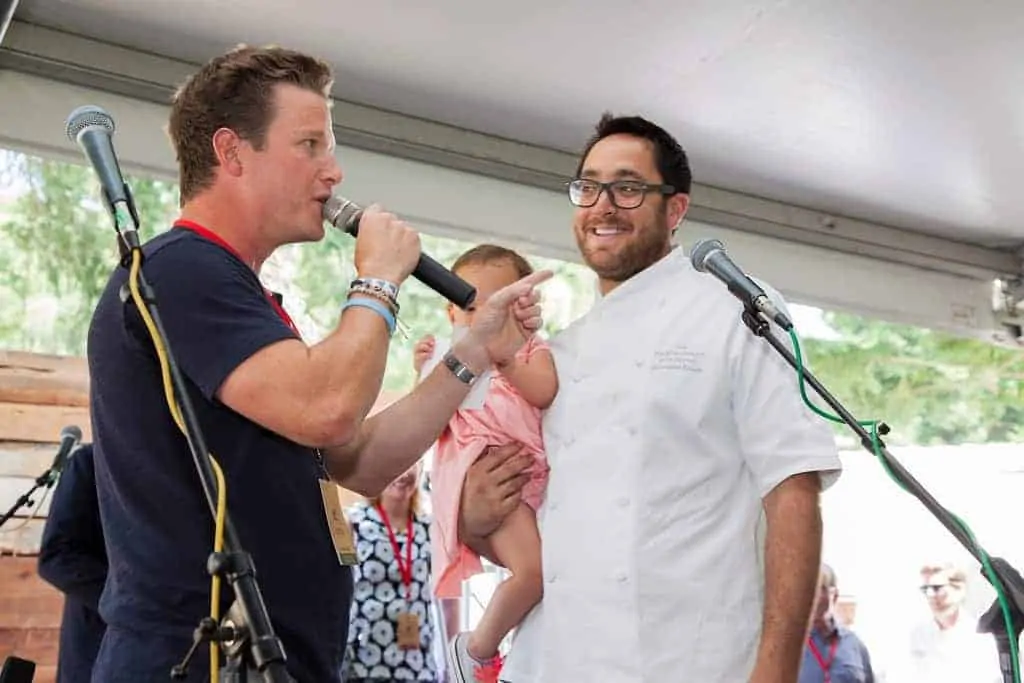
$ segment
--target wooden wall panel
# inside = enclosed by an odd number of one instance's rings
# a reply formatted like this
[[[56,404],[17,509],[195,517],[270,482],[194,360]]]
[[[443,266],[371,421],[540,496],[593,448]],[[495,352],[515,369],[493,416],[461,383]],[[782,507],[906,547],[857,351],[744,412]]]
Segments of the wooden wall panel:
[[[0,658],[13,655],[36,662],[37,667],[34,683],[53,683],[55,679],[59,637],[60,619],[63,607],[63,595],[38,577],[35,557],[19,557],[1,556],[0,561]]]
[[[92,441],[88,407],[88,369],[85,359],[0,350],[0,514],[6,511],[50,465],[57,450],[60,431],[68,425],[78,425],[85,441]],[[36,557],[50,501],[48,496],[39,510],[40,518],[25,519],[32,510],[23,508],[19,515],[0,528],[0,660],[11,654],[37,662],[35,683],[53,683],[55,677],[61,612],[63,607],[63,595],[39,578],[36,567]],[[374,413],[397,399],[400,394],[384,393],[374,408]],[[358,495],[339,487],[338,494],[344,506],[359,499]],[[33,498],[37,503],[45,490],[39,489]]]

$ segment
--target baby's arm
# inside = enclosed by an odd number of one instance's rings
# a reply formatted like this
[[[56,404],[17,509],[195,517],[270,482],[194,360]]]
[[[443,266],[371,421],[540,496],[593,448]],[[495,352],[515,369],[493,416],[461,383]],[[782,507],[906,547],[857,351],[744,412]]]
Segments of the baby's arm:
[[[548,348],[539,348],[525,359],[515,358],[508,363],[498,368],[501,372],[522,396],[533,406],[540,409],[545,409],[553,402],[558,390],[558,381],[553,356]]]
[[[433,354],[436,342],[433,335],[426,335],[418,341],[414,348],[413,359],[413,367],[416,374],[415,384],[419,384],[422,378],[421,374],[423,366],[430,358]]]

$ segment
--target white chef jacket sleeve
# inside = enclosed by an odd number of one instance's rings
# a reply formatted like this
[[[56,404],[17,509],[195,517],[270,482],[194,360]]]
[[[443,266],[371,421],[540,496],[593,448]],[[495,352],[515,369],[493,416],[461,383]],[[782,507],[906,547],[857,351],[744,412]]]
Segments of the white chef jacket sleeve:
[[[739,320],[731,343],[732,407],[744,460],[753,473],[759,492],[762,498],[788,477],[805,472],[820,472],[823,491],[836,481],[841,471],[841,464],[830,424],[807,407],[800,395],[798,376],[795,369],[765,340],[755,335]],[[782,296],[764,283],[758,282],[781,310],[789,314]],[[771,332],[793,352],[793,347],[788,334],[773,324]],[[807,386],[807,396],[816,406],[828,408],[811,387]]]

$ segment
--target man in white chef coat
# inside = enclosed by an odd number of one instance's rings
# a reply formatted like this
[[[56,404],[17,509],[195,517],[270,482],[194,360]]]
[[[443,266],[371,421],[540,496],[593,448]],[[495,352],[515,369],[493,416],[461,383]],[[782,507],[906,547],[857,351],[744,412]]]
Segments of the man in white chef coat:
[[[539,513],[543,543],[544,599],[518,629],[500,679],[509,683],[561,683],[583,681],[611,683],[795,683],[818,583],[822,529],[819,493],[836,479],[841,468],[831,430],[801,402],[796,372],[741,321],[742,305],[718,280],[694,270],[684,252],[670,242],[688,207],[691,175],[685,152],[665,130],[639,117],[604,116],[583,155],[568,194],[576,208],[573,228],[583,259],[598,276],[601,297],[592,310],[551,341],[560,381],[559,394],[544,418],[545,440],[551,471],[547,501]],[[462,524],[468,539],[484,535],[500,521],[502,492],[482,494],[495,477],[478,467],[470,472],[463,499]]]

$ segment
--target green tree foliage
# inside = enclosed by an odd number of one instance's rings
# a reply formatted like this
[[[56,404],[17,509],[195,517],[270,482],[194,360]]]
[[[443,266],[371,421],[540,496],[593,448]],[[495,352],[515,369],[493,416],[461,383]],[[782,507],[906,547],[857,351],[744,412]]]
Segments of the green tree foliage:
[[[889,442],[925,444],[1024,440],[1024,354],[931,331],[867,320],[844,314],[826,314],[827,321],[837,333],[838,340],[806,339],[802,345],[817,376],[860,419],[882,419],[894,427]],[[0,321],[0,348],[84,355],[86,333],[93,305],[118,257],[110,218],[99,203],[95,178],[87,167],[0,152]],[[353,239],[332,230],[322,242],[284,248],[272,261],[280,282],[267,282],[285,292],[285,303],[312,343],[336,326],[339,308],[352,275]],[[397,334],[390,349],[385,388],[399,391],[410,387],[414,379],[411,364],[413,344],[426,333],[444,338],[451,333],[444,300],[412,279],[402,289],[400,318],[408,329],[408,339]],[[543,287],[547,333],[554,333],[584,312],[593,301],[593,276],[580,265],[529,257],[535,267],[555,270],[555,278]],[[175,184],[134,177],[131,183],[141,217],[143,238],[167,228],[178,207]],[[471,244],[424,234],[424,250],[448,265]],[[837,426],[837,434],[848,435],[845,427]]]
[[[894,444],[945,444],[1024,441],[1024,353],[975,340],[958,338],[930,330],[869,320],[846,314],[828,313],[825,320],[841,336],[837,341],[806,340],[803,347],[816,375],[859,420],[884,420],[893,430],[887,441]],[[822,408],[828,408],[809,389],[809,394]],[[840,432],[849,433],[844,425]]]
[[[0,283],[0,344],[8,348],[76,355],[85,353],[85,335],[95,302],[119,258],[111,219],[100,201],[99,190],[91,170],[83,166],[6,153],[0,157],[3,185],[17,192],[12,202],[0,208],[0,263],[4,277]],[[129,176],[139,213],[143,238],[165,228],[172,212],[177,193],[174,184]]]

